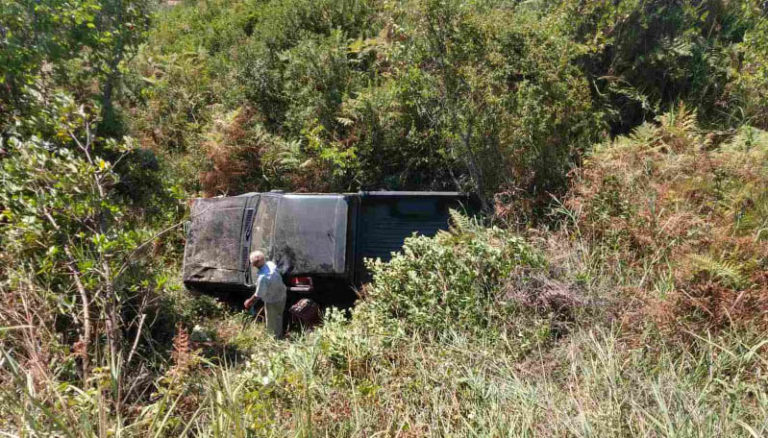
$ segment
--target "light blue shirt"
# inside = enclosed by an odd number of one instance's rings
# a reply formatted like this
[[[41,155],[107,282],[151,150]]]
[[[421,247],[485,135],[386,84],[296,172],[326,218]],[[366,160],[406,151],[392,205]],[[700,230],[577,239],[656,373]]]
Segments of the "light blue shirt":
[[[274,303],[286,300],[286,287],[283,282],[282,278],[275,264],[268,260],[257,272],[257,280],[255,283],[256,289],[254,295],[259,298],[265,303]]]

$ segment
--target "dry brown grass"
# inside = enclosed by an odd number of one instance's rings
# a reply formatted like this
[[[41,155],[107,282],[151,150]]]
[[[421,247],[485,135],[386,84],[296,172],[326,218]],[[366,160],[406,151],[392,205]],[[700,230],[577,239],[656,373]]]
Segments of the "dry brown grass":
[[[252,135],[249,125],[253,123],[256,115],[252,109],[246,107],[215,120],[213,129],[202,146],[207,158],[211,164],[211,169],[200,173],[200,181],[206,196],[213,196],[219,194],[238,193],[257,187],[260,182],[258,175],[254,175],[254,169],[260,169],[260,157],[263,145],[259,136]]]
[[[644,326],[643,322],[653,321],[665,331],[720,329],[756,324],[765,328],[768,309],[767,291],[768,245],[765,241],[768,203],[768,134],[750,129],[721,133],[703,133],[697,126],[695,116],[682,107],[677,111],[661,117],[658,124],[641,126],[632,135],[598,147],[577,175],[566,205],[576,216],[579,231],[591,246],[608,248],[627,270],[634,271],[640,279],[639,284],[625,284],[627,293],[638,305],[624,313],[631,325]]]

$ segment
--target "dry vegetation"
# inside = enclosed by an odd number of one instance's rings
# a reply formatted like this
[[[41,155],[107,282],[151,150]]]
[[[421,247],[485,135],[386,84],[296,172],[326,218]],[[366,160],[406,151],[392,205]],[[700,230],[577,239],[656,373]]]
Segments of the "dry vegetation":
[[[635,274],[632,282],[624,286],[628,295],[637,300],[637,312],[628,316],[635,323],[651,320],[669,336],[683,336],[688,329],[697,332],[749,327],[762,330],[766,327],[768,311],[766,227],[768,223],[768,154],[766,133],[749,127],[727,132],[702,132],[696,124],[695,115],[681,107],[678,111],[664,115],[657,124],[642,125],[629,136],[597,147],[577,176],[573,194],[565,203],[571,210],[580,236],[592,245],[599,244],[612,249],[611,257],[626,270]]]

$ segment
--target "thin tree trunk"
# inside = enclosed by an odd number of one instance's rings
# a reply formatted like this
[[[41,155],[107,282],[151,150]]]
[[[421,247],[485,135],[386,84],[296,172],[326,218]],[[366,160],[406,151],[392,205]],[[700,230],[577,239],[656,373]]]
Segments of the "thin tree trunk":
[[[467,127],[466,132],[462,135],[469,162],[468,167],[470,173],[470,177],[475,180],[477,187],[482,210],[486,212],[490,211],[489,205],[485,195],[485,182],[482,167],[478,164],[476,156],[472,148],[471,143],[472,133],[473,129],[474,117],[470,117],[467,123]]]
[[[81,274],[77,267],[75,259],[68,245],[64,245],[64,251],[68,259],[67,266],[73,276],[76,288],[80,297],[81,303],[83,310],[83,332],[80,341],[83,344],[80,346],[82,365],[82,372],[83,382],[87,385],[88,380],[90,373],[90,357],[89,355],[92,325],[90,306],[90,299],[86,290],[81,280]],[[49,211],[45,211],[44,215],[56,230],[61,229]]]
[[[83,333],[80,342],[82,342],[81,348],[82,352],[81,356],[82,364],[83,381],[87,384],[90,372],[90,358],[89,354],[91,334],[91,319],[90,302],[87,291],[84,286],[80,278],[80,273],[76,265],[75,260],[68,246],[64,246],[64,250],[69,260],[67,265],[73,276],[76,288],[79,294],[83,311]]]
[[[109,119],[112,112],[112,108],[113,82],[113,75],[110,73],[105,81],[105,82],[102,94],[102,98],[101,117],[102,121]]]

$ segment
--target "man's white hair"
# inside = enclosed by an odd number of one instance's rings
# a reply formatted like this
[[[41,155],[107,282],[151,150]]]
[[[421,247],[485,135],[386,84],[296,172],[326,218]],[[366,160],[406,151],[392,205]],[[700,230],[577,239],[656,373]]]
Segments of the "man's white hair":
[[[250,263],[254,263],[257,259],[257,258],[266,259],[264,252],[260,250],[256,250],[252,252],[251,252],[249,256],[249,259]]]

